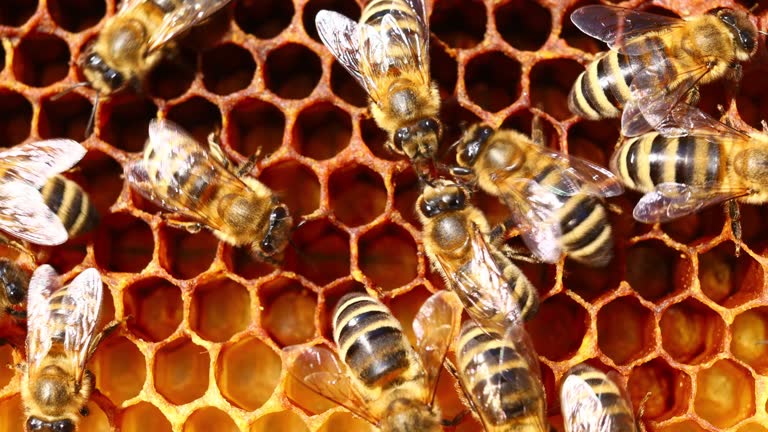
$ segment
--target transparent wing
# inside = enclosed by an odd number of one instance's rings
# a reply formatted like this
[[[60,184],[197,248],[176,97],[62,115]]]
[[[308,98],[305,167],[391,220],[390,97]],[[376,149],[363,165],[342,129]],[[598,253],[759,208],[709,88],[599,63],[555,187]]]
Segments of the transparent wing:
[[[749,190],[743,189],[724,188],[716,185],[699,186],[668,182],[657,185],[653,191],[645,194],[638,202],[633,211],[633,215],[636,220],[645,223],[667,222],[696,212],[705,207],[749,194]]]
[[[289,371],[297,380],[324,397],[344,407],[355,414],[375,425],[379,424],[378,420],[368,409],[370,401],[365,398],[356,388],[354,383],[350,379],[348,373],[333,351],[323,346],[291,346],[283,348],[283,354]]]
[[[375,84],[369,77],[364,75],[361,69],[361,36],[358,24],[347,17],[336,12],[327,10],[320,10],[316,16],[315,23],[320,37],[324,44],[339,62],[358,82],[369,94],[375,91]]]
[[[51,177],[69,169],[82,159],[87,152],[85,148],[75,141],[67,139],[50,139],[16,146],[0,152],[0,171],[4,172],[5,181],[21,181],[29,184],[40,189],[47,181]]]
[[[67,241],[68,237],[67,231],[62,222],[45,203],[39,191],[28,184],[16,181],[0,185],[0,229],[14,236],[38,245],[50,246],[62,244]]]
[[[454,339],[458,331],[462,312],[462,308],[460,300],[456,294],[450,291],[439,291],[431,296],[422,306],[414,319],[413,328],[416,339],[416,347],[427,375],[427,388],[431,390],[427,402],[430,406],[434,397],[438,377],[441,370],[445,356],[451,343]]]
[[[150,52],[159,48],[174,38],[190,28],[200,23],[228,4],[230,0],[182,0],[180,5],[173,11],[165,15],[161,24],[151,36],[148,42],[148,49]]]
[[[40,266],[34,271],[29,284],[27,306],[27,320],[28,332],[26,341],[27,357],[29,372],[36,370],[40,366],[42,359],[46,357],[52,345],[53,336],[51,325],[51,309],[49,304],[51,293],[60,287],[56,271],[49,265],[45,264]]]
[[[575,10],[571,16],[572,22],[584,33],[607,43],[611,48],[618,49],[625,47],[627,42],[644,33],[669,29],[683,25],[684,21],[678,18],[669,17],[608,5],[588,5]],[[640,44],[636,44],[635,49],[641,49]]]
[[[603,372],[581,363],[570,370],[562,382],[560,390],[561,405],[565,428],[566,432],[609,432],[617,430],[625,430],[629,424],[634,425],[632,413],[621,385]],[[620,421],[622,424],[616,424],[616,415],[621,413],[629,415],[629,420],[623,415]]]

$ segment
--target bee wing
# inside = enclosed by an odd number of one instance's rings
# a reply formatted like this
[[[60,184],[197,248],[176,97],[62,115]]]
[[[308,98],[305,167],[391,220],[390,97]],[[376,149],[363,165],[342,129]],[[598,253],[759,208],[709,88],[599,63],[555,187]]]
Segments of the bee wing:
[[[614,416],[616,409],[611,409],[605,405],[609,402],[600,398],[593,386],[604,388],[615,386],[624,400],[615,402],[627,404],[626,414],[633,415],[626,390],[617,377],[617,373],[612,371],[606,374],[582,363],[574,367],[571,371],[589,371],[589,384],[581,374],[568,373],[561,383],[560,393],[562,412],[567,431],[581,431],[610,432],[624,426],[614,424]],[[597,383],[593,382],[601,375],[601,382]],[[630,421],[634,424],[634,418]]]
[[[416,347],[427,375],[427,388],[431,390],[427,402],[431,404],[434,397],[438,377],[446,354],[451,343],[454,339],[458,331],[462,310],[461,302],[457,295],[450,291],[439,291],[431,296],[421,307],[413,322],[413,328],[416,339]]]
[[[291,346],[283,348],[283,352],[289,373],[312,390],[326,398],[340,405],[374,425],[378,424],[378,420],[368,409],[370,401],[364,397],[357,389],[356,385],[350,379],[346,370],[334,352],[323,346]]]
[[[0,165],[8,182],[16,180],[25,182],[37,188],[41,188],[50,177],[67,170],[76,164],[87,152],[85,148],[74,140],[64,139],[50,139],[16,146],[0,152]]]
[[[705,207],[743,196],[750,192],[746,189],[726,188],[715,185],[707,186],[698,186],[670,182],[657,185],[654,190],[644,195],[638,202],[633,211],[633,215],[636,220],[645,223],[667,222],[696,212]]]
[[[128,10],[145,1],[146,0],[126,0],[122,1],[118,10],[118,15],[123,13]]]
[[[27,320],[28,332],[26,341],[27,357],[30,371],[36,370],[48,353],[52,345],[51,323],[51,316],[50,299],[51,293],[60,287],[56,271],[49,265],[45,264],[38,267],[34,272],[29,282],[27,305]]]
[[[624,51],[629,51],[633,54],[641,54],[646,44],[631,44],[632,39],[644,33],[677,27],[685,23],[682,19],[653,14],[609,5],[588,5],[575,10],[571,15],[572,22],[583,32],[588,35],[605,42],[612,48]]]
[[[0,229],[19,238],[39,245],[50,246],[62,244],[68,240],[68,233],[62,222],[58,217],[45,203],[39,191],[28,184],[16,181],[0,185]]]
[[[151,36],[148,42],[148,51],[151,52],[159,48],[180,34],[192,27],[200,23],[228,4],[231,0],[182,0],[180,6],[171,12],[165,15],[161,24]]]
[[[358,82],[369,94],[375,94],[375,82],[364,75],[361,69],[361,37],[360,26],[354,21],[345,16],[333,11],[321,10],[316,15],[315,22],[318,33],[324,44],[339,62]]]

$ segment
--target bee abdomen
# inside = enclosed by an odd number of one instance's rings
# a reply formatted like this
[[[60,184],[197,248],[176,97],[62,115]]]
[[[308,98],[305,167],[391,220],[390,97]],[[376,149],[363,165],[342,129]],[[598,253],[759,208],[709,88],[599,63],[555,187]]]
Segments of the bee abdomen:
[[[605,430],[613,432],[635,431],[635,425],[634,418],[630,404],[625,398],[617,384],[610,379],[605,373],[586,365],[578,365],[570,370],[565,377],[576,376],[589,386],[594,394],[594,398],[600,402],[598,409],[603,412],[583,413],[580,414],[598,417],[602,415],[610,418],[610,428]],[[574,404],[578,404],[578,401],[569,401]]]
[[[99,217],[86,192],[76,183],[61,176],[54,176],[41,188],[40,192],[46,205],[59,217],[71,238],[78,235],[89,231],[97,225]]]
[[[620,116],[622,108],[630,97],[630,84],[637,67],[636,62],[630,61],[630,58],[615,51],[609,51],[588,65],[586,69],[576,80],[570,92],[568,101],[570,110],[574,113],[586,119],[595,120],[606,118],[615,118]]]
[[[420,34],[423,30],[419,18],[409,4],[401,0],[372,0],[364,9],[361,16],[360,22],[364,24],[380,30],[383,18],[388,15],[394,18],[397,23],[396,27],[388,30],[391,32],[395,31],[407,34]],[[386,58],[380,59],[392,65],[405,64],[409,63],[407,59],[412,58],[411,48],[405,42],[401,36],[395,35],[391,35]]]
[[[561,238],[563,250],[571,258],[587,265],[598,267],[604,266],[611,260],[613,252],[613,246],[612,229],[607,217],[607,211],[598,198],[582,193],[571,196],[559,211],[560,224],[562,236]]]

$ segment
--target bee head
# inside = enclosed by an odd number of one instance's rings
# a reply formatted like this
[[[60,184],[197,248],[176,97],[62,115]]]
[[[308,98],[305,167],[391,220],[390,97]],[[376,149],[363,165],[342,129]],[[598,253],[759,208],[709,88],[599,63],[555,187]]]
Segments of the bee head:
[[[746,61],[754,55],[757,49],[757,38],[758,32],[756,27],[749,18],[747,13],[727,8],[720,8],[711,12],[721,21],[725,24],[732,35],[736,43],[736,52],[738,61]]]
[[[0,262],[0,284],[2,284],[6,297],[10,303],[16,305],[20,304],[26,299],[27,289],[29,283],[29,279],[25,277],[26,275],[16,270],[15,265],[10,261],[6,259],[2,259]]]
[[[271,256],[282,251],[288,242],[291,230],[292,219],[285,205],[279,204],[270,212],[268,220],[268,226],[265,234],[258,244],[258,252],[264,256]]]
[[[466,205],[466,194],[464,189],[453,183],[440,180],[435,183],[435,185],[425,187],[424,191],[419,198],[418,205],[419,210],[425,217],[430,218],[446,212],[457,211],[463,210]]]
[[[474,165],[480,152],[494,131],[491,127],[482,125],[476,125],[467,130],[457,147],[457,162],[459,166],[468,168]]]
[[[387,411],[383,417],[379,425],[381,430],[403,432],[437,432],[443,430],[439,417],[430,407],[422,402],[404,398],[400,398],[395,400],[387,407]]]
[[[411,159],[432,158],[437,152],[442,134],[442,125],[437,119],[431,118],[427,118],[421,120],[414,124],[397,129],[393,137],[394,150],[403,153]]]
[[[89,51],[82,59],[80,63],[80,67],[87,80],[98,93],[105,94],[111,94],[123,88],[126,83],[125,78],[122,73],[114,69],[106,63],[103,57],[95,51]]]
[[[71,419],[64,419],[53,421],[45,421],[35,417],[28,417],[26,424],[26,428],[28,432],[46,431],[47,432],[74,432],[75,426]]]

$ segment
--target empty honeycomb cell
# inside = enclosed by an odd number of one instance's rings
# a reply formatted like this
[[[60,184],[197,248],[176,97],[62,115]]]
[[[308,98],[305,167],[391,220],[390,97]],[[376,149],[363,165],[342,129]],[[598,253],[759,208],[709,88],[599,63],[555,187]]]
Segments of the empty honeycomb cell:
[[[62,245],[56,246],[51,249],[51,257],[46,262],[62,273],[69,271],[79,264],[82,263],[87,254],[87,239],[91,236],[87,234],[73,240],[69,240]]]
[[[330,78],[331,88],[334,94],[348,103],[358,107],[365,107],[368,103],[368,97],[366,92],[361,86],[350,74],[347,70],[335,60],[332,65]]]
[[[256,410],[264,404],[271,396],[280,381],[282,366],[280,357],[268,346],[256,338],[244,338],[231,345],[225,345],[222,349],[219,360],[219,367],[215,372],[217,384],[223,396],[232,404],[248,411]]]
[[[558,406],[558,399],[557,395],[559,390],[556,379],[552,370],[547,364],[539,362],[539,366],[541,373],[541,380],[544,387],[546,400],[548,409],[548,412],[556,411]]]
[[[57,25],[70,32],[79,32],[95,25],[104,17],[106,10],[105,0],[55,0],[53,1],[48,1],[46,5],[51,16]]]
[[[680,253],[668,247],[662,242],[653,240],[638,243],[628,248],[626,254],[626,280],[631,286],[634,291],[647,300],[652,301],[659,301],[668,296],[680,288],[683,284],[687,285],[690,276],[684,271],[678,271],[678,267],[689,267],[679,265]]]
[[[262,326],[279,346],[295,345],[309,341],[315,334],[315,311],[317,307],[317,295],[310,291],[299,282],[293,279],[279,278],[261,286],[259,290],[259,305],[262,312]]]
[[[38,133],[40,137],[45,139],[56,138],[68,138],[78,141],[82,141],[85,137],[86,127],[92,111],[93,107],[88,99],[76,93],[72,92],[56,100],[52,98],[45,99],[41,102],[40,115],[38,122]]]
[[[137,152],[142,150],[147,139],[149,122],[157,116],[157,108],[151,100],[137,96],[132,93],[123,93],[118,96],[100,102],[99,110],[101,111],[96,122],[97,131],[101,139],[111,144],[117,148],[129,152]]]
[[[203,83],[208,90],[216,94],[227,95],[247,87],[253,79],[256,68],[256,64],[251,53],[245,49],[231,43],[217,46],[202,55],[202,65]]]
[[[540,306],[538,313],[528,323],[526,327],[533,341],[537,353],[553,361],[563,360],[569,358],[579,349],[589,324],[589,317],[585,309],[573,300],[563,294],[559,294],[545,300]]]
[[[465,66],[465,72],[464,77],[466,90],[470,100],[485,110],[491,112],[496,112],[512,104],[520,95],[521,66],[519,62],[499,51],[489,51],[473,57]]]
[[[292,161],[287,161],[271,165],[262,171],[259,176],[259,180],[276,193],[280,200],[288,206],[291,215],[297,220],[299,216],[310,214],[318,208],[320,203],[320,184],[318,178],[312,170],[303,164]]]
[[[439,90],[441,91],[441,97],[445,99],[453,96],[458,79],[458,65],[456,59],[446,51],[447,48],[441,44],[433,43],[429,45],[430,51],[430,73],[433,80],[437,82]]]
[[[268,274],[275,270],[274,266],[260,259],[255,255],[250,248],[234,248],[227,245],[225,248],[225,260],[228,270],[246,279],[254,279]]]
[[[292,237],[292,242],[295,247],[286,248],[283,270],[293,271],[304,276],[318,285],[323,285],[349,274],[350,268],[350,247],[348,234],[325,220],[320,219],[308,221],[296,227]]]
[[[30,127],[32,120],[32,105],[23,95],[7,89],[0,89],[0,146],[5,147],[10,147],[23,141],[30,135]]]
[[[100,151],[90,150],[78,164],[76,168],[67,173],[67,177],[76,182],[89,194],[89,199],[100,215],[108,215],[110,207],[114,204],[121,192],[123,185],[123,171],[121,166],[110,156]]]
[[[195,77],[196,65],[196,53],[186,49],[178,49],[173,56],[166,56],[162,58],[156,66],[152,68],[144,84],[150,94],[158,98],[168,100],[178,97],[185,93],[190,87]]]
[[[299,409],[313,415],[322,413],[330,409],[337,407],[338,405],[313,391],[297,380],[292,374],[287,374],[285,385],[285,393],[287,397]]]
[[[342,412],[335,413],[329,417],[319,430],[319,432],[353,431],[364,432],[375,432],[376,428],[368,422],[350,413]]]
[[[399,160],[403,157],[399,155],[385,147],[388,139],[387,133],[380,128],[377,125],[373,118],[361,118],[359,122],[360,131],[363,141],[370,151],[378,158],[386,160]]]
[[[207,143],[208,135],[212,132],[218,132],[222,124],[220,111],[216,104],[200,96],[195,96],[177,105],[172,106],[168,111],[167,118],[172,121],[178,124],[200,143]]]
[[[12,66],[13,74],[16,80],[33,87],[44,87],[61,80],[66,77],[69,70],[70,54],[68,45],[65,41],[51,34],[37,33],[32,33],[23,37],[16,47]]]
[[[220,279],[196,286],[193,294],[188,321],[192,330],[204,339],[215,342],[223,342],[228,340],[235,334],[246,328],[251,321],[250,310],[250,297],[247,289],[240,284],[229,279]]]
[[[736,97],[736,101],[740,118],[752,127],[759,130],[761,129],[761,122],[764,118],[764,114],[768,108],[768,104],[765,100],[768,90],[764,86],[760,85],[765,72],[762,68],[755,70],[746,70],[739,86],[739,91]]]
[[[421,192],[421,188],[417,176],[413,170],[409,169],[397,174],[394,179],[395,190],[394,197],[394,207],[407,222],[416,227],[422,226],[416,214],[415,204]]]
[[[618,121],[610,121],[610,127],[607,127],[606,122],[596,122],[580,121],[572,126],[568,132],[568,154],[592,161],[606,168],[614,148],[619,138],[619,125]]]
[[[206,432],[214,430],[218,432],[238,432],[238,429],[234,422],[225,412],[213,407],[206,407],[196,411],[188,417],[184,425],[183,432]]]
[[[699,370],[697,374],[697,387],[693,402],[695,412],[702,418],[718,428],[727,428],[755,414],[755,382],[750,372],[730,360],[719,360],[710,367]]]
[[[380,175],[363,165],[355,165],[334,171],[329,180],[330,203],[336,217],[339,221],[350,227],[362,225],[372,221],[383,213],[387,199],[387,192],[383,180]]]
[[[331,158],[348,146],[352,132],[352,122],[349,114],[337,106],[326,102],[311,105],[298,115],[293,131],[293,143],[301,154],[316,160],[323,160]]]
[[[0,346],[0,365],[13,365],[13,357],[12,355],[13,349],[11,345],[4,341],[1,342],[5,342]],[[10,367],[4,367],[0,366],[0,389],[4,388],[10,382],[14,375],[14,370]]]
[[[280,430],[295,432],[309,432],[309,430],[300,417],[296,414],[290,411],[281,411],[268,414],[258,419],[251,425],[250,432],[268,432]]]
[[[78,427],[78,431],[85,432],[100,432],[102,431],[111,430],[109,420],[101,407],[92,401],[89,401],[86,406],[89,413],[87,417],[83,417]]]
[[[323,75],[320,60],[314,52],[299,44],[291,43],[282,46],[270,52],[267,57],[264,69],[264,76],[266,87],[275,94],[284,99],[301,99],[310,95]]]
[[[420,286],[411,290],[392,299],[388,304],[388,306],[397,320],[401,323],[404,333],[408,338],[412,345],[416,347],[416,341],[413,329],[413,321],[419,310],[426,300],[433,294],[424,287]]]
[[[376,286],[384,290],[390,290],[407,284],[417,276],[418,254],[417,246],[413,238],[406,230],[399,226],[391,223],[387,223],[378,226],[365,233],[359,240],[359,266],[363,273],[373,281]]]
[[[320,10],[329,10],[337,12],[357,22],[359,19],[361,11],[360,6],[353,0],[310,0],[304,6],[302,12],[302,21],[304,30],[310,37],[319,42],[320,40],[315,23],[315,17]]]
[[[486,30],[487,12],[483,1],[475,0],[464,1],[459,0],[439,0],[434,3],[430,19],[430,31],[447,45],[453,48],[471,48],[483,41]]]
[[[563,275],[563,283],[570,291],[575,293],[585,300],[592,302],[600,299],[606,295],[610,295],[619,285],[621,278],[617,275],[611,272],[606,272],[604,268],[597,268],[585,265],[572,260],[566,260],[565,271]]]
[[[707,432],[708,430],[698,425],[695,421],[691,420],[687,420],[681,422],[669,424],[659,429],[660,432]]]
[[[94,250],[98,266],[103,269],[120,272],[138,272],[144,268],[152,258],[154,240],[151,229],[142,221],[129,215],[121,213],[106,215],[101,220],[99,232],[103,234],[98,236],[94,243]]]
[[[206,230],[193,234],[185,230],[171,228],[166,226],[161,231],[162,237],[160,252],[160,263],[173,276],[180,279],[190,279],[207,270],[215,258],[218,240],[210,231]]]
[[[135,335],[146,340],[155,342],[162,341],[175,332],[181,322],[183,313],[180,289],[163,279],[157,278],[151,278],[139,281],[125,288],[123,300],[126,315],[132,317],[127,320],[127,327]]]
[[[576,60],[559,59],[542,61],[536,63],[530,73],[531,77],[530,89],[531,95],[531,104],[540,108],[555,118],[561,120],[574,116],[568,108],[568,95],[575,80],[585,70]]]
[[[236,3],[234,15],[234,19],[238,26],[244,31],[261,39],[267,39],[275,37],[279,34],[290,24],[295,11],[292,2],[279,0],[244,0]]]
[[[617,364],[622,365],[630,362],[646,354],[654,348],[654,331],[655,323],[653,313],[646,308],[634,297],[621,297],[602,307],[597,316],[597,323],[598,345],[601,351]]]
[[[707,361],[722,350],[723,339],[725,331],[725,324],[720,316],[712,310],[697,300],[689,299],[671,306],[665,310],[659,322],[663,347],[672,358],[683,363],[696,364]]]
[[[709,238],[718,235],[722,230],[725,220],[725,215],[721,206],[712,206],[690,215],[672,221],[662,225],[663,231],[676,241],[683,243],[689,244],[697,240]]]
[[[140,402],[126,409],[122,414],[122,420],[120,426],[120,432],[144,432],[148,431],[159,432],[171,432],[172,428],[170,422],[157,407],[147,402]]]
[[[494,17],[497,31],[501,34],[502,38],[513,47],[520,50],[527,50],[531,51],[538,50],[548,39],[552,27],[550,11],[533,0],[509,0],[496,7],[494,11]]]
[[[20,0],[17,1],[0,4],[0,25],[7,26],[20,26],[28,20],[35,12],[38,7],[38,0]]]
[[[644,398],[648,397],[645,405],[644,418],[659,420],[667,419],[685,412],[687,408],[692,389],[691,379],[685,372],[675,369],[664,360],[660,358],[656,358],[648,362],[635,367],[628,378],[627,389],[636,408]]]
[[[737,432],[766,432],[768,431],[765,427],[760,425],[757,423],[748,423],[744,425],[737,429]]]
[[[207,351],[202,347],[195,344],[187,337],[182,337],[164,345],[157,352],[154,359],[154,385],[157,392],[170,402],[176,405],[183,405],[201,397],[208,387],[208,383],[210,357]]]
[[[768,339],[768,309],[761,307],[745,311],[735,317],[731,326],[731,331],[732,337],[730,349],[731,353],[738,359],[746,363],[750,366],[757,372],[761,374],[766,374],[768,370]]]
[[[230,121],[228,130],[230,147],[237,152],[247,158],[259,152],[264,157],[276,151],[282,143],[285,130],[285,116],[278,108],[268,102],[257,99],[246,98],[237,103],[229,114]]]
[[[699,255],[699,268],[698,277],[703,293],[717,303],[726,307],[738,305],[756,298],[763,293],[764,277],[764,269],[749,255],[742,252],[738,257],[734,256],[735,245],[730,242],[726,242],[709,251]]]
[[[443,146],[439,158],[445,156],[452,162],[451,156],[446,154],[448,151],[448,146],[452,145],[462,137],[467,127],[481,120],[476,114],[460,105],[456,99],[452,98],[447,100],[444,99],[441,104],[440,118],[443,123]]]
[[[93,358],[89,361],[89,369],[95,374],[97,386],[100,392],[107,396],[115,405],[120,405],[125,401],[136,396],[143,387],[146,377],[146,363],[143,355],[131,341],[124,337],[113,337],[108,338],[101,343]]]
[[[597,2],[593,0],[579,1],[567,8],[563,16],[562,27],[560,33],[560,38],[564,40],[568,45],[579,50],[590,53],[595,53],[606,50],[608,47],[601,41],[586,34],[577,28],[570,19],[571,14],[577,9],[587,5],[596,4]]]

